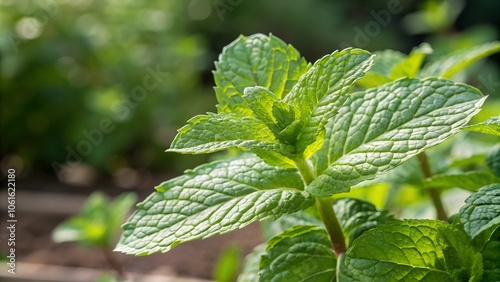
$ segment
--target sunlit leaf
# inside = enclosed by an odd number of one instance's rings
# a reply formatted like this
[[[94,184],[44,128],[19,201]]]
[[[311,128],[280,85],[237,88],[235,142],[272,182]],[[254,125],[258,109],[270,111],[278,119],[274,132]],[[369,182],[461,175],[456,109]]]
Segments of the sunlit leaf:
[[[393,222],[381,225],[361,235],[346,252],[345,263],[351,275],[363,281],[480,281],[482,271],[481,266],[481,256],[473,250],[465,234],[444,222],[431,220],[407,220],[403,222]]]
[[[440,143],[458,131],[480,108],[485,99],[476,88],[438,78],[414,79],[405,78],[374,88],[351,94],[334,119],[327,127],[327,138],[322,149],[314,156],[318,177],[305,189],[317,196],[329,196],[333,194],[348,191],[350,187],[383,172],[394,168],[413,156],[432,146]]]
[[[162,183],[153,194],[148,197],[145,201],[138,205],[138,209],[123,226],[124,232],[115,250],[129,254],[144,255],[160,252],[165,252],[179,244],[196,239],[206,238],[218,234],[226,233],[243,227],[255,221],[270,219],[276,219],[285,213],[292,213],[305,209],[314,204],[314,198],[307,193],[303,191],[303,181],[295,169],[281,169],[264,164],[258,157],[250,157],[215,162],[203,165],[181,176]]]
[[[472,131],[488,134],[499,136],[500,136],[500,116],[496,117],[493,117],[484,122],[467,126],[462,129]]]
[[[255,34],[247,37],[241,36],[223,49],[223,51],[218,60],[215,64],[216,68],[214,75],[216,85],[215,90],[219,104],[217,106],[219,112],[228,113],[237,113],[245,115],[252,115],[251,111],[246,103],[242,98],[245,87],[261,86],[269,89],[279,99],[289,92],[301,76],[307,69],[307,64],[305,60],[294,47],[285,43],[280,39],[272,35],[266,36],[262,34]]]
[[[337,51],[320,59],[303,75],[295,86],[291,91],[284,99],[288,103],[294,105],[298,105],[303,123],[299,138],[296,145],[299,152],[305,151],[307,147],[316,141],[325,124],[337,114],[338,110],[343,104],[356,81],[364,75],[370,68],[373,62],[373,57],[369,52],[359,49],[349,49]]]

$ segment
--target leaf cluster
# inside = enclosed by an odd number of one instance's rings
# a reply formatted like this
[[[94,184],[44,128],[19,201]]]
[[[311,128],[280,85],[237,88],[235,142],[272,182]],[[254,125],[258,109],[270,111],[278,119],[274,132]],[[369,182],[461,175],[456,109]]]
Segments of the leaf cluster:
[[[377,209],[371,202],[345,197],[330,204],[333,197],[384,173],[398,171],[406,161],[443,142],[464,128],[486,133],[498,131],[498,119],[493,119],[481,124],[465,127],[469,121],[480,109],[486,98],[476,88],[449,80],[453,75],[471,63],[500,50],[500,43],[496,42],[453,53],[422,66],[426,55],[433,51],[427,43],[417,47],[408,55],[389,50],[373,54],[365,50],[349,48],[332,52],[313,63],[308,63],[296,49],[272,35],[256,34],[248,37],[242,36],[224,48],[214,71],[217,112],[193,117],[179,132],[168,151],[189,154],[210,153],[230,149],[241,150],[243,154],[203,165],[159,185],[154,193],[138,205],[138,209],[123,226],[124,232],[115,251],[138,255],[166,252],[181,243],[229,232],[256,221],[273,220],[265,225],[265,233],[269,240],[248,256],[240,281],[487,281],[498,276],[498,231],[500,212],[498,205],[498,151],[488,158],[489,170],[453,176],[450,171],[419,181],[430,188],[459,186],[474,191],[453,223],[435,220],[400,220],[386,211]]]

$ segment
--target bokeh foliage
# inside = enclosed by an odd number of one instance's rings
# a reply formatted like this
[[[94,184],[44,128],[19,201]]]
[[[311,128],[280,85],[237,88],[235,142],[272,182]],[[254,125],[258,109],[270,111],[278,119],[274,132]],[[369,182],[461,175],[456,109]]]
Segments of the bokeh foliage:
[[[88,0],[19,1],[5,0],[0,3],[0,83],[2,144],[0,160],[15,155],[20,157],[28,171],[43,170],[53,174],[52,163],[65,163],[68,153],[68,146],[75,150],[80,142],[90,140],[82,133],[98,129],[102,119],[111,119],[113,132],[103,134],[103,138],[82,161],[104,172],[112,174],[122,167],[129,167],[179,171],[202,162],[194,158],[180,158],[174,154],[163,154],[179,128],[188,117],[213,110],[215,99],[212,76],[213,64],[223,47],[240,34],[273,33],[298,48],[309,62],[346,45],[372,50],[395,49],[408,54],[412,47],[424,41],[430,42],[435,51],[429,57],[445,54],[451,50],[498,39],[499,18],[495,14],[499,4],[487,0],[475,1],[448,0],[444,1],[330,1],[326,0],[298,1],[292,5],[287,1],[243,0],[138,1]],[[498,60],[498,54],[492,61],[479,63],[453,79],[471,83],[490,96],[488,113],[479,116],[479,120],[487,118],[498,104],[494,98],[499,96],[499,70],[493,62]],[[130,99],[134,88],[142,85],[149,68],[169,74],[139,102]]]

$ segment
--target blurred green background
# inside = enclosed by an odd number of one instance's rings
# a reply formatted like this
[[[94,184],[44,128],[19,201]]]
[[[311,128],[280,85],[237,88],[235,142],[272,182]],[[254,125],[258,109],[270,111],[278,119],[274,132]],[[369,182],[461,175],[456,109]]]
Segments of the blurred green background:
[[[434,47],[434,57],[452,50],[498,39],[500,2],[488,0],[470,1],[451,0],[443,1],[380,1],[314,0],[310,1],[220,0],[191,0],[187,1],[159,0],[144,1],[122,0],[52,0],[48,1],[0,0],[0,35],[1,163],[3,173],[9,167],[16,167],[20,176],[36,176],[42,174],[61,181],[71,178],[73,168],[85,166],[96,179],[134,173],[140,177],[142,171],[176,174],[207,160],[207,156],[181,156],[164,152],[179,129],[191,116],[215,110],[214,82],[212,76],[213,64],[223,47],[242,34],[272,33],[293,45],[311,62],[326,54],[349,45],[369,50],[394,49],[407,53],[415,46],[426,40]],[[487,103],[497,106],[500,93],[499,54],[477,64],[455,78],[473,84],[491,97]]]

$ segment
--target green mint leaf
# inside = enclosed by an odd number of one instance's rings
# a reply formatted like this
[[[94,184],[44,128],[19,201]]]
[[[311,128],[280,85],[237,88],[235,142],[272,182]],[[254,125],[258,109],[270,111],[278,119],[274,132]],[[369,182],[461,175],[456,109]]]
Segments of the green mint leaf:
[[[498,146],[490,152],[486,157],[486,163],[492,172],[498,177],[500,177],[500,146]]]
[[[389,78],[392,70],[394,67],[405,60],[407,56],[399,51],[391,50],[384,50],[375,52],[374,65],[368,73],[378,73],[384,76]]]
[[[492,173],[480,171],[469,171],[471,172],[457,173],[447,173],[436,175],[429,179],[424,182],[424,188],[439,188],[443,189],[456,188],[460,188],[475,192],[482,187],[494,183],[500,183],[500,177],[496,177]]]
[[[373,67],[358,82],[359,85],[365,88],[371,88],[379,86],[392,81],[393,79],[390,78],[391,74],[391,70],[397,65],[405,61],[406,55],[398,51],[392,50],[375,51],[374,54],[375,54]]]
[[[264,163],[258,157],[248,157],[241,159],[234,159],[215,162],[203,165],[181,176],[162,183],[153,194],[148,197],[145,201],[138,205],[138,209],[123,226],[124,231],[115,251],[138,255],[145,255],[160,252],[165,252],[183,242],[204,238],[238,229],[258,220],[275,219],[284,214],[296,212],[304,209],[314,204],[314,198],[307,193],[303,191],[303,181],[295,169],[283,169],[270,166]]]
[[[295,145],[298,136],[302,127],[302,121],[296,118],[298,111],[293,106],[286,103],[282,101],[276,101],[273,105],[273,114],[277,122],[277,127],[279,131],[277,138],[283,143],[288,144]]]
[[[358,81],[358,84],[364,88],[371,88],[379,86],[388,83],[392,81],[391,79],[379,73],[372,73],[368,72],[365,76]]]
[[[230,245],[225,247],[218,255],[213,271],[212,277],[214,281],[221,282],[234,282],[238,275],[239,274],[242,260],[242,251],[240,246],[234,245]]]
[[[379,211],[373,204],[358,199],[350,198],[344,198],[335,202],[334,209],[344,234],[347,240],[347,244],[349,245],[357,238],[365,232],[383,223],[394,220],[396,219],[386,211]]]
[[[409,221],[391,223],[380,226],[367,232],[357,239],[347,251],[345,261],[347,268],[356,276],[366,281],[399,281],[403,280],[410,281],[439,281],[449,279],[449,275],[446,271],[444,264],[444,257],[442,253],[437,251],[442,244],[439,239],[437,226],[445,226],[445,222],[408,220]]]
[[[273,114],[273,106],[277,99],[274,93],[266,88],[259,86],[254,87],[249,87],[245,88],[243,98],[248,104],[253,113],[255,117],[263,122],[275,133],[279,132],[279,131],[276,125],[276,120]]]
[[[282,143],[289,144],[294,144],[297,139],[297,137],[300,133],[301,127],[302,127],[302,123],[300,120],[296,120],[279,132],[278,138]],[[316,142],[317,141],[323,142],[324,138],[323,135],[325,134],[320,134],[317,138]],[[306,149],[313,148],[310,150],[317,150],[315,146],[310,146]],[[317,145],[318,149],[320,148],[320,145]],[[308,153],[311,154],[313,153]]]
[[[52,233],[52,239],[57,243],[72,241],[80,242],[83,246],[107,246],[106,235],[106,221],[107,213],[106,209],[108,202],[105,195],[99,191],[90,195],[83,205],[81,214],[71,218],[57,226]]]
[[[133,193],[123,193],[115,198],[108,206],[107,228],[106,232],[108,240],[110,246],[115,243],[118,238],[120,228],[122,224],[125,220],[127,215],[131,210],[137,202],[137,195]]]
[[[351,94],[334,119],[327,127],[327,138],[322,149],[313,156],[319,176],[305,189],[316,196],[329,196],[336,193],[349,191],[350,187],[364,180],[372,178],[376,175],[394,168],[413,156],[430,147],[438,144],[454,134],[477,112],[486,98],[475,88],[448,80],[436,78],[416,79],[403,78],[394,82],[360,92]]]
[[[423,185],[424,177],[420,168],[418,160],[414,157],[413,157],[403,163],[399,166],[394,169],[387,172],[373,179],[367,180],[360,183],[355,187],[365,187],[375,185],[384,184],[388,184],[394,187],[399,187],[405,185],[411,185],[417,187],[422,187]]]
[[[370,71],[362,78],[358,82],[358,84],[365,88],[369,88],[376,87],[403,77],[413,78],[417,76],[424,59],[427,54],[431,54],[433,51],[428,43],[422,43],[421,45],[413,49],[411,53],[407,56],[400,52],[392,50],[387,50],[375,52],[375,56],[374,65]]]
[[[298,152],[306,152],[306,158],[314,152],[311,149],[307,150],[312,143],[314,147],[319,149],[319,145],[315,143],[324,130],[324,126],[330,119],[336,115],[338,110],[344,102],[356,81],[364,75],[370,68],[373,62],[373,55],[366,51],[358,49],[347,49],[335,52],[320,59],[303,75],[295,86],[287,96],[285,96],[284,101],[291,105],[296,105],[299,109],[303,125],[296,146]]]
[[[324,126],[337,112],[356,81],[371,67],[372,57],[368,52],[358,49],[347,49],[342,51],[337,51],[317,61],[307,73],[303,75],[288,95],[282,101],[278,94],[270,89],[253,85],[248,85],[235,96],[243,102],[231,111],[198,116],[188,121],[188,125],[180,129],[169,151],[184,153],[208,153],[230,148],[237,148],[253,152],[257,154],[270,164],[289,167],[293,164],[292,160],[298,155],[307,158],[320,148],[324,139]],[[328,82],[319,84],[319,80]],[[259,53],[253,52],[253,56]],[[261,39],[268,37],[257,37]]]
[[[302,74],[306,72],[308,66],[304,58],[302,58],[297,50],[273,35],[266,36],[262,34],[255,34],[247,37],[241,36],[223,49],[222,53],[219,57],[219,61],[215,63],[216,69],[214,76],[216,85],[215,90],[218,102],[217,108],[220,113],[237,113],[245,115],[252,115],[251,110],[242,98],[245,87],[261,86],[267,88],[272,92],[280,99],[291,90]]]
[[[354,282],[361,282],[361,280],[350,271],[345,264],[345,258],[346,258],[345,254],[341,254],[338,256],[337,269],[337,277],[336,281],[340,281],[341,282],[345,281]]]
[[[208,115],[199,115],[189,120],[187,125],[178,130],[178,134],[167,151],[172,152],[196,154],[209,153],[231,148],[236,148],[253,152],[258,154],[264,159],[274,163],[287,164],[292,165],[293,161],[287,159],[286,156],[292,156],[295,150],[293,146],[280,143],[274,134],[265,123],[255,118],[232,113],[222,114],[218,114],[208,113]]]
[[[474,193],[465,200],[466,204],[459,210],[460,220],[464,227],[465,232],[473,239],[479,236],[483,232],[490,232],[490,233],[500,226],[500,184],[496,183],[484,187],[480,189],[475,193]]]
[[[485,163],[486,155],[482,153],[478,153],[474,154],[473,152],[473,154],[469,156],[461,157],[454,159],[453,158],[449,164],[450,169],[451,168],[464,168],[478,166],[479,166]]]
[[[254,282],[259,280],[259,275],[260,267],[259,267],[261,256],[266,254],[267,243],[263,243],[255,247],[251,253],[246,256],[243,265],[243,269],[237,279],[237,282]]]
[[[281,101],[276,101],[273,105],[272,110],[274,118],[275,117],[278,128],[282,130],[293,123],[296,119],[296,112],[293,107],[285,102]]]
[[[426,55],[431,54],[433,51],[431,47],[428,43],[422,43],[421,45],[413,49],[409,55],[403,60],[399,62],[391,69],[390,74],[390,79],[395,80],[399,78],[406,77],[412,78],[416,77],[419,72],[422,65],[424,59]]]
[[[482,133],[500,136],[500,116],[496,116],[498,117],[493,117],[484,122],[464,127],[463,129],[466,130]]]
[[[294,226],[301,225],[315,225],[321,227],[325,227],[321,220],[308,213],[304,211],[300,211],[292,214],[286,214],[276,220],[272,221],[265,221],[263,224],[263,233],[265,238],[269,240],[270,239],[290,228]]]
[[[407,220],[402,222],[396,221],[381,225],[365,233],[355,240],[346,253],[344,262],[350,273],[362,281],[477,281],[482,276],[478,267],[480,263],[480,256],[473,251],[465,235],[453,230],[449,223],[433,220]]]
[[[135,193],[124,193],[117,197],[111,202],[103,193],[99,192],[92,193],[84,203],[81,214],[71,218],[57,226],[52,233],[52,237],[55,242],[59,242],[76,241],[86,246],[93,246],[108,247],[114,245],[120,230],[120,226],[123,221],[125,216],[137,200]]]
[[[445,267],[453,281],[471,281],[469,282],[477,281],[477,282],[481,281],[483,270],[482,257],[479,252],[475,251],[471,243],[470,239],[464,231],[453,226],[444,226],[438,228],[439,234],[444,240],[444,245],[442,249]]]
[[[275,136],[281,143],[293,145],[296,141],[302,124],[299,118],[299,112],[297,108],[281,100],[278,100],[274,94],[267,89],[259,86],[255,87],[249,87],[245,89],[245,94],[243,97],[253,112],[256,118],[265,123]]]
[[[440,57],[424,67],[421,72],[421,77],[433,76],[437,76],[445,78],[450,78],[471,64],[490,55],[500,51],[500,42],[492,42],[462,50],[458,50],[449,54]]]
[[[499,265],[500,257],[500,228],[497,228],[495,232],[493,233],[491,237],[486,243],[482,249],[481,253],[483,256],[483,281],[500,281],[500,263]]]
[[[261,268],[259,281],[287,281],[291,282],[296,281],[335,281],[336,263],[336,256],[332,250],[332,246],[326,231],[318,226],[308,225],[302,225],[290,228],[273,238],[268,243],[267,254],[261,257],[260,269]]]
[[[273,151],[274,147],[262,146],[256,147],[253,149],[251,151],[260,157],[264,161],[268,164],[274,166],[286,168],[295,168],[295,164],[293,160],[288,157],[284,156],[284,154],[288,155],[288,152],[292,150],[288,151],[288,147],[283,144],[281,148],[287,148],[286,151],[280,149],[276,151],[282,152],[280,153]]]

